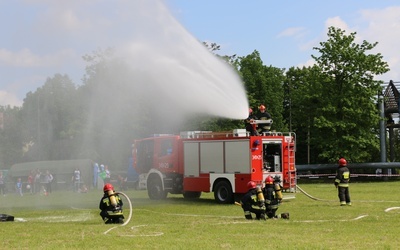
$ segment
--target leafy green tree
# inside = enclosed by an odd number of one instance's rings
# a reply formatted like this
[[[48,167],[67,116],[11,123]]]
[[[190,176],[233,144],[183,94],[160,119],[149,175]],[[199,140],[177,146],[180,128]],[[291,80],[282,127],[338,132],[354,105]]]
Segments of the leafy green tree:
[[[56,74],[53,78],[48,78],[42,87],[38,88],[34,93],[29,92],[24,101],[21,111],[24,127],[24,141],[33,141],[34,145],[29,153],[26,154],[26,160],[61,160],[73,158],[73,149],[74,147],[73,140],[79,132],[79,122],[77,115],[76,87],[67,75]]]
[[[286,79],[284,85],[285,92],[284,115],[286,122],[289,126],[289,130],[296,133],[297,141],[297,153],[296,162],[300,164],[304,164],[317,161],[316,156],[310,152],[316,152],[315,145],[310,145],[311,138],[315,136],[316,127],[314,127],[314,120],[318,115],[317,111],[320,106],[324,104],[324,97],[322,89],[321,72],[317,66],[298,68],[291,67],[286,73]]]
[[[319,57],[312,55],[321,71],[321,89],[315,91],[321,91],[322,99],[321,105],[317,107],[313,122],[316,129],[315,133],[312,137],[310,143],[314,145],[317,152],[317,162],[336,162],[339,157],[344,156],[351,162],[364,162],[371,161],[371,155],[379,149],[379,140],[377,134],[379,123],[379,114],[376,106],[377,94],[381,92],[380,82],[373,78],[388,71],[388,66],[380,53],[374,54],[370,52],[377,44],[364,41],[360,44],[355,43],[355,32],[347,36],[343,30],[331,26],[328,31],[328,41],[320,43],[320,47],[313,48],[320,53]]]
[[[2,126],[0,129],[0,169],[9,169],[14,163],[22,160],[24,153],[24,148],[30,147],[30,142],[26,141],[24,143],[21,131],[22,131],[20,109],[19,107],[1,106],[0,111],[3,119]]]

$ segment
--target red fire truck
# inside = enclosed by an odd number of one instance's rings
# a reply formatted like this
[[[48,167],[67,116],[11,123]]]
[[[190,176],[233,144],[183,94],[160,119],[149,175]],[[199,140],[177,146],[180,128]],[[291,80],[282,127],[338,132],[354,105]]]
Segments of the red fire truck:
[[[230,132],[189,131],[174,135],[158,134],[148,138],[135,140],[133,148],[133,167],[140,175],[141,185],[147,188],[149,199],[165,199],[168,193],[175,194],[182,194],[186,198],[199,198],[202,192],[214,192],[214,199],[220,203],[232,203],[247,191],[247,183],[251,180],[255,181],[258,185],[262,185],[264,179],[269,175],[280,177],[283,190],[294,192],[296,185],[295,152],[295,134],[291,132],[284,133],[280,132],[269,132],[256,136],[251,136],[243,129],[236,129]]]

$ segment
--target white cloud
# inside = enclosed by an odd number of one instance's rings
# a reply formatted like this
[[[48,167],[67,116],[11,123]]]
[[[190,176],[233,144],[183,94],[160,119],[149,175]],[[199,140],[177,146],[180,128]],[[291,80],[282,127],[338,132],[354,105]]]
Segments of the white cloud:
[[[345,30],[347,35],[352,32],[356,32],[356,43],[362,43],[363,40],[373,43],[378,42],[378,44],[371,53],[381,53],[384,61],[388,62],[389,66],[391,70],[384,75],[376,77],[377,79],[385,81],[393,80],[396,81],[400,81],[400,53],[398,49],[398,41],[400,41],[400,14],[400,6],[381,9],[376,9],[360,10],[356,18],[349,20],[345,20],[339,16],[329,18],[325,21],[324,30],[316,37],[300,45],[300,50],[311,50],[313,47],[318,46],[318,42],[326,41],[327,39],[328,28],[332,26]],[[312,65],[312,60],[308,60],[307,62],[299,64],[299,67]]]
[[[88,20],[91,16],[90,12],[82,13],[82,7],[78,6],[73,9],[69,6],[59,6],[53,4],[49,6],[48,10],[40,15],[35,25],[35,29],[39,31],[46,36],[62,36],[60,37],[68,36],[73,34],[75,35],[79,34],[89,36],[85,32],[89,31],[93,32],[96,25],[91,23],[94,19],[98,22],[103,18],[99,17],[96,17],[92,20]]]
[[[312,58],[308,60],[304,63],[301,63],[296,66],[297,67],[301,68],[304,67],[310,67],[314,65],[315,64],[315,60]]]
[[[380,77],[379,78],[385,81],[393,80],[396,81],[400,81],[400,53],[398,49],[400,38],[400,15],[398,14],[400,11],[400,6],[394,6],[383,9],[375,10],[364,10],[360,11],[360,22],[365,23],[360,29],[358,33],[362,39],[371,43],[378,42],[378,44],[372,53],[382,53],[384,61],[388,62],[391,71]]]
[[[16,106],[22,106],[22,102],[18,97],[11,93],[4,91],[0,91],[0,106],[3,106],[10,105],[11,107]]]
[[[292,27],[284,30],[276,36],[279,38],[280,37],[298,37],[303,36],[305,32],[305,28],[303,27]]]
[[[330,18],[326,21],[325,30],[325,35],[327,32],[327,27],[334,26],[346,30],[347,35],[351,32],[356,32],[356,43],[360,43],[364,40],[372,44],[373,43],[378,42],[378,44],[371,53],[381,53],[384,61],[388,62],[390,69],[391,70],[387,73],[376,78],[385,81],[393,80],[397,81],[400,80],[400,62],[399,58],[400,54],[398,51],[398,42],[400,39],[400,17],[398,14],[400,11],[400,7],[390,7],[382,9],[375,9],[361,10],[357,19],[345,21],[338,17]],[[326,40],[326,37],[322,40]]]
[[[328,28],[332,26],[339,28],[343,30],[346,30],[347,32],[351,32],[351,30],[346,22],[343,20],[338,16],[330,18],[328,18],[325,22],[325,34],[327,34]]]
[[[63,64],[63,62],[72,60],[77,57],[76,53],[71,49],[63,49],[52,54],[42,56],[34,53],[28,48],[25,48],[15,52],[4,49],[0,49],[0,65],[6,66],[19,67],[46,67],[59,65]]]

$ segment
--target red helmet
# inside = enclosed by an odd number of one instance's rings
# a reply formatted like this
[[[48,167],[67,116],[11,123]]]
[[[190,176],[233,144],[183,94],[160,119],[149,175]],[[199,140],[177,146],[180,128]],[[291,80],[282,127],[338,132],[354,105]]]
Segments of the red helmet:
[[[252,189],[256,188],[256,183],[253,181],[249,181],[247,184],[248,189]]]
[[[263,105],[260,105],[259,108],[259,110],[265,110],[267,108]]]
[[[111,190],[114,190],[114,188],[112,184],[108,183],[106,183],[103,188],[104,192],[107,192]]]
[[[268,176],[267,178],[266,176],[265,183],[266,184],[273,184],[274,180],[272,177],[273,176]]]
[[[253,111],[250,107],[249,109],[249,113],[252,113]]]
[[[339,164],[339,166],[346,166],[347,164],[347,162],[345,158],[340,158],[338,162]]]

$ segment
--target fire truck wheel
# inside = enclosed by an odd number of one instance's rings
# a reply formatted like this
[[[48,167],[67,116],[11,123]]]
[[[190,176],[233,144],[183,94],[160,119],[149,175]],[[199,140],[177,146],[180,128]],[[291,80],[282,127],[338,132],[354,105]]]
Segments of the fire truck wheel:
[[[160,179],[156,177],[157,178],[152,178],[148,181],[147,186],[148,195],[150,199],[156,200],[165,199],[167,196],[167,192],[163,189],[162,184]]]
[[[183,197],[186,199],[196,199],[200,198],[201,194],[201,192],[193,192],[187,191],[183,193]]]
[[[221,180],[223,181],[218,182],[215,187],[214,190],[214,197],[217,202],[223,204],[232,204],[234,199],[234,195],[232,191],[232,188],[229,182],[225,180]]]

